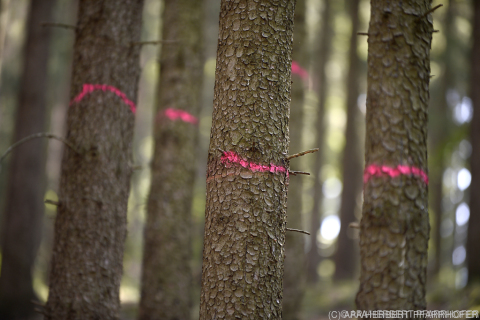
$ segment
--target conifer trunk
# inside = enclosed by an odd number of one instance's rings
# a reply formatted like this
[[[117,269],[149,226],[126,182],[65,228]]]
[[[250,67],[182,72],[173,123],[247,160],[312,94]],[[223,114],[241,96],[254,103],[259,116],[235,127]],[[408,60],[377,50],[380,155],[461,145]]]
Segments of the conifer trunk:
[[[473,108],[474,108],[473,117],[471,123],[471,137],[472,151],[470,160],[471,166],[472,181],[470,188],[470,216],[468,228],[468,235],[466,248],[467,252],[468,282],[472,284],[480,281],[480,258],[478,252],[478,245],[480,242],[480,234],[478,231],[480,224],[480,193],[480,63],[479,59],[480,55],[480,1],[473,1],[474,10],[473,41],[473,46],[471,55],[472,59],[471,87]]]
[[[0,319],[26,319],[36,315],[32,301],[38,299],[33,289],[33,278],[32,273],[35,260],[41,239],[42,221],[44,213],[45,178],[46,141],[42,139],[36,139],[21,145],[13,151],[9,171],[2,225],[2,253],[0,283]],[[50,29],[40,27],[41,22],[50,20],[55,0],[38,0],[30,2],[28,18],[26,44],[24,50],[24,62],[16,116],[15,130],[13,143],[35,133],[44,132],[47,125],[46,89],[50,40]]]
[[[196,164],[196,147],[198,128],[197,121],[200,111],[200,107],[203,72],[202,45],[202,23],[203,1],[197,0],[164,0],[162,39],[180,41],[176,43],[162,45],[160,61],[160,75],[158,84],[157,115],[155,121],[155,150],[152,166],[152,179],[147,210],[147,218],[144,236],[144,249],[139,320],[153,319],[190,319],[192,303],[191,238],[192,231],[191,210]],[[181,115],[187,117],[182,120]]]
[[[313,192],[313,206],[310,225],[311,229],[311,243],[307,255],[307,278],[309,283],[316,283],[318,280],[318,267],[320,260],[319,250],[316,240],[317,233],[320,227],[320,219],[322,215],[321,209],[323,200],[321,170],[324,163],[324,159],[325,119],[325,107],[328,88],[326,73],[326,65],[329,59],[331,51],[332,28],[331,23],[332,17],[331,0],[324,0],[319,41],[319,47],[316,56],[314,67],[314,71],[318,78],[318,82],[315,89],[319,99],[317,112],[315,140],[315,146],[319,148],[319,152],[315,153],[315,160],[313,168],[314,183]]]
[[[286,198],[288,182],[288,162],[285,158],[288,151],[288,120],[290,104],[291,72],[291,57],[295,1],[283,0],[274,2],[240,1],[222,0],[221,5],[219,41],[218,42],[213,116],[207,170],[206,220],[203,257],[200,319],[281,319],[283,270],[286,220]]]
[[[431,2],[427,0],[390,1],[372,0],[371,5],[371,17],[368,35],[368,66],[366,130],[363,215],[360,226],[360,244],[361,264],[360,287],[356,300],[358,310],[417,310],[426,308],[425,293],[428,240],[429,236],[427,158],[426,140],[427,136],[427,109],[429,97],[429,83],[430,69],[429,56],[432,32]]]
[[[143,0],[106,0],[98,1],[80,0],[74,52],[71,92],[72,101],[67,114],[67,139],[76,150],[66,147],[63,155],[58,207],[55,225],[55,234],[50,277],[49,296],[45,309],[46,319],[119,319],[119,289],[122,272],[123,249],[126,232],[126,214],[132,168],[131,149],[134,121],[134,103],[137,97],[137,86],[140,73],[139,62],[140,46],[134,44],[140,37]]]
[[[340,213],[341,228],[337,242],[337,250],[334,257],[335,265],[335,271],[334,278],[337,280],[346,279],[353,280],[358,266],[358,254],[357,245],[350,235],[349,224],[355,221],[356,200],[361,187],[361,174],[362,166],[360,156],[358,131],[356,126],[358,118],[359,110],[357,106],[357,101],[359,93],[358,82],[359,78],[358,75],[359,59],[357,53],[357,46],[359,18],[358,14],[359,0],[350,0],[350,16],[352,23],[352,29],[350,41],[349,58],[349,69],[347,77],[347,103],[347,117],[345,133],[345,145],[343,153],[342,168],[342,172],[343,188],[341,196]]]

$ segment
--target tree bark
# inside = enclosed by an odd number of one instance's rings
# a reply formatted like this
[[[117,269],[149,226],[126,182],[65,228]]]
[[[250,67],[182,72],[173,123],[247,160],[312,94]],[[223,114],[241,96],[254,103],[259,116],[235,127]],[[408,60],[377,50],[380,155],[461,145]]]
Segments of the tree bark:
[[[42,221],[44,212],[45,176],[46,142],[40,138],[21,145],[13,151],[7,185],[7,192],[2,229],[2,263],[0,279],[0,319],[27,319],[36,315],[31,300],[37,300],[32,284],[32,272],[41,237]],[[49,0],[31,1],[28,16],[26,44],[24,48],[24,60],[13,141],[15,142],[32,134],[45,131],[48,110],[46,106],[46,89],[50,40],[50,29],[38,27],[42,21],[50,20],[55,0]]]
[[[366,130],[363,215],[360,226],[360,243],[361,265],[360,288],[356,298],[357,307],[361,310],[417,310],[426,308],[425,295],[427,252],[429,234],[427,178],[427,108],[429,97],[429,77],[430,73],[429,56],[433,26],[429,0],[387,1],[373,0],[371,4],[371,16],[369,33]]]
[[[283,319],[288,320],[296,320],[300,318],[301,305],[305,289],[305,281],[306,259],[304,250],[305,244],[305,239],[304,235],[294,232],[287,232],[285,240],[285,261],[283,285]],[[292,75],[292,99],[290,117],[290,125],[289,129],[290,137],[290,154],[294,154],[302,151],[303,116],[305,84],[302,80],[307,81],[309,79],[303,79],[297,75]],[[300,66],[305,67],[307,62],[305,51],[306,42],[305,17],[305,13],[306,7],[305,0],[297,0],[295,8],[293,47],[292,57]],[[303,229],[302,214],[302,176],[295,176],[289,182],[289,191],[287,205],[287,227],[297,229]],[[296,159],[291,167],[293,171],[303,171],[299,164],[300,160]]]
[[[480,194],[480,87],[480,62],[477,60],[480,55],[480,2],[473,1],[474,5],[473,46],[471,55],[472,59],[471,90],[472,94],[473,112],[473,118],[470,125],[471,129],[470,138],[471,136],[472,151],[470,161],[472,178],[470,188],[470,215],[468,227],[468,233],[466,250],[467,252],[468,284],[472,284],[480,281],[480,258],[478,254],[478,243],[480,243],[480,235],[478,231],[480,224],[480,197],[476,196]]]
[[[119,289],[122,272],[123,249],[126,232],[126,217],[131,171],[131,146],[133,135],[134,116],[137,86],[140,72],[139,63],[140,46],[131,44],[140,40],[143,0],[112,0],[94,1],[80,0],[76,33],[71,90],[72,103],[67,114],[67,140],[77,149],[65,148],[62,164],[58,207],[55,225],[55,235],[50,274],[49,296],[45,309],[46,319],[119,319]]]
[[[328,86],[326,80],[326,65],[330,57],[332,33],[331,22],[331,0],[324,0],[324,6],[322,14],[322,25],[319,33],[320,37],[319,42],[318,58],[314,66],[315,74],[319,77],[316,90],[319,99],[317,112],[315,146],[319,148],[319,152],[316,153],[313,171],[314,179],[313,195],[314,201],[311,216],[311,230],[312,240],[307,255],[307,281],[315,284],[318,280],[318,267],[320,260],[316,238],[320,225],[321,210],[323,197],[322,188],[322,183],[320,172],[324,162],[325,119],[325,107],[327,91]]]
[[[200,319],[225,318],[259,319],[264,318],[281,319],[283,270],[286,218],[286,197],[288,182],[288,162],[285,158],[288,151],[288,119],[290,106],[291,68],[291,57],[295,1],[286,0],[257,2],[252,0],[238,2],[223,0],[221,4],[219,42],[218,42],[213,116],[207,170],[206,220],[203,257]]]
[[[191,242],[192,226],[191,209],[196,168],[196,147],[198,131],[196,120],[199,116],[203,73],[202,38],[202,25],[203,1],[195,0],[166,0],[164,4],[163,21],[163,39],[180,41],[179,44],[163,45],[160,60],[160,73],[158,86],[157,115],[155,126],[155,150],[152,166],[152,182],[148,201],[147,216],[144,237],[144,250],[139,319],[189,319],[191,315],[192,299]],[[175,118],[172,109],[178,114],[189,114],[196,118],[189,118],[184,121]]]
[[[359,0],[352,0],[350,3],[350,19],[352,22],[352,29],[350,41],[349,58],[349,68],[347,78],[347,116],[345,134],[346,141],[343,153],[342,170],[343,189],[341,197],[340,212],[340,216],[341,228],[338,236],[337,245],[337,250],[334,257],[335,265],[335,272],[334,276],[335,280],[347,279],[352,280],[354,279],[358,264],[358,251],[355,243],[350,235],[349,224],[355,220],[356,199],[361,187],[361,173],[362,167],[359,146],[360,143],[357,131],[358,110],[357,101],[359,93],[358,82],[358,69],[360,62],[357,53],[357,44],[359,20],[358,10],[359,4]]]

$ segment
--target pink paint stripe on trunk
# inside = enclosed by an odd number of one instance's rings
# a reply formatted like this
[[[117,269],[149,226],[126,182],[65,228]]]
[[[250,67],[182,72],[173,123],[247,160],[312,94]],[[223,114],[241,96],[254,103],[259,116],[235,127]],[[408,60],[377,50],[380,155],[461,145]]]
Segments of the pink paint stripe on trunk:
[[[250,170],[253,172],[261,172],[282,173],[286,173],[287,177],[289,176],[289,172],[285,167],[279,166],[273,164],[267,165],[263,165],[247,161],[243,159],[236,153],[232,151],[227,151],[229,152],[224,152],[221,158],[222,163],[226,164],[229,163],[240,164],[241,166]]]
[[[198,119],[194,116],[187,112],[183,110],[170,108],[168,108],[163,111],[160,111],[158,117],[157,115],[157,120],[163,115],[165,116],[169,119],[173,121],[178,120],[180,120],[187,123],[196,124],[198,123]]]
[[[296,74],[301,77],[304,81],[308,79],[309,75],[307,71],[299,65],[296,61],[292,61],[291,70],[293,74]]]
[[[126,95],[121,91],[117,88],[109,85],[91,84],[84,84],[82,90],[83,91],[70,101],[70,105],[80,102],[86,95],[91,93],[96,90],[107,91],[113,92],[115,94],[121,98],[124,102],[126,104],[130,107],[131,111],[135,114],[136,110],[136,106],[134,102],[128,99]]]
[[[364,183],[368,182],[369,179],[373,176],[378,176],[387,175],[394,178],[400,175],[413,175],[419,177],[428,185],[428,176],[422,169],[413,166],[399,165],[395,167],[391,167],[383,165],[378,165],[372,164],[365,168],[364,175]]]

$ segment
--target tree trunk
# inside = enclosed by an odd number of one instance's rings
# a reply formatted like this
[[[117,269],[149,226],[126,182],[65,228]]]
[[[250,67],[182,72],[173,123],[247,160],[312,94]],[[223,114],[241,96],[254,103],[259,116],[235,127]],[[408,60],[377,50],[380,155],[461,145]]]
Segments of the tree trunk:
[[[140,39],[143,0],[112,0],[94,1],[80,0],[75,43],[71,91],[72,101],[67,117],[67,139],[75,149],[65,148],[62,163],[58,210],[55,225],[55,235],[51,266],[49,296],[45,309],[46,319],[119,319],[119,289],[122,272],[123,249],[126,232],[126,217],[131,171],[131,148],[137,85],[140,73],[139,62],[140,46],[132,44]]]
[[[284,289],[283,300],[283,319],[288,320],[296,320],[300,318],[301,305],[305,288],[305,275],[306,261],[304,249],[305,245],[305,240],[304,235],[294,232],[287,232],[285,240],[285,261],[283,285]],[[290,137],[290,154],[294,154],[302,151],[303,113],[305,85],[300,76],[292,74],[292,100],[290,112],[290,125],[289,129]],[[306,40],[305,19],[306,7],[305,0],[297,0],[295,9],[293,47],[292,57],[295,62],[304,67],[307,61],[305,53]],[[289,191],[287,205],[287,226],[290,228],[303,229],[302,214],[302,176],[295,176],[289,182]],[[300,161],[296,158],[291,167],[294,170],[303,171],[299,165]]]
[[[346,279],[353,280],[358,267],[358,251],[355,243],[350,235],[350,231],[349,224],[355,220],[356,199],[361,187],[361,173],[362,167],[359,148],[360,140],[358,136],[357,128],[358,112],[357,101],[359,93],[358,82],[358,70],[360,62],[357,53],[357,44],[359,20],[358,10],[359,4],[359,0],[352,0],[350,3],[350,18],[352,22],[352,29],[350,41],[349,58],[349,68],[347,78],[347,116],[345,134],[346,141],[343,153],[342,169],[343,189],[341,197],[340,214],[341,227],[337,242],[337,250],[334,257],[335,265],[335,270],[334,279],[339,280]]]
[[[473,114],[473,118],[471,122],[471,138],[472,150],[470,162],[472,179],[470,187],[470,215],[468,227],[467,249],[466,247],[467,255],[468,279],[469,284],[480,281],[480,258],[478,254],[478,245],[480,242],[480,234],[477,229],[480,225],[480,197],[476,196],[480,194],[480,87],[480,62],[478,58],[480,55],[480,1],[473,1],[474,5],[473,46],[471,55],[472,59],[471,89],[473,106],[474,110]]]
[[[144,237],[144,250],[139,319],[190,319],[192,303],[191,239],[192,228],[191,209],[196,168],[197,119],[200,112],[200,106],[203,72],[202,41],[202,24],[203,2],[198,0],[166,0],[164,4],[163,21],[163,40],[180,40],[179,44],[163,45],[160,60],[160,74],[158,86],[157,113],[155,128],[155,150],[152,166],[152,182],[148,201],[147,216]]]
[[[363,215],[360,226],[360,243],[361,265],[360,287],[356,300],[358,310],[417,310],[426,308],[425,291],[429,230],[427,188],[427,108],[429,97],[429,79],[430,73],[429,54],[433,29],[430,0],[389,1],[373,0],[371,4],[371,16],[369,33],[366,130]]]
[[[452,127],[451,114],[447,101],[447,92],[455,87],[455,79],[452,68],[457,57],[453,50],[455,47],[455,30],[454,26],[455,10],[455,1],[448,1],[448,8],[445,13],[445,19],[443,23],[443,29],[445,30],[446,44],[444,52],[442,56],[443,68],[441,79],[439,94],[434,96],[432,91],[432,102],[430,105],[433,111],[428,124],[431,125],[429,138],[431,143],[431,147],[429,161],[433,164],[429,166],[431,208],[434,215],[434,220],[432,236],[433,238],[434,254],[431,274],[434,276],[438,275],[442,264],[442,247],[441,226],[443,218],[443,174],[447,165],[447,161],[444,156],[445,152],[445,147],[450,136]],[[451,255],[451,250],[448,255],[450,260]]]
[[[286,218],[286,197],[288,182],[288,162],[285,158],[288,151],[288,120],[290,105],[292,35],[295,1],[282,0],[260,4],[253,0],[238,2],[223,0],[221,4],[219,40],[217,54],[214,106],[207,170],[206,220],[203,257],[200,319],[225,318],[259,319],[264,318],[281,319],[283,270]]]
[[[322,188],[323,183],[321,179],[320,172],[324,162],[324,157],[325,121],[325,107],[327,91],[326,70],[326,65],[330,57],[332,33],[331,22],[331,0],[324,0],[324,6],[322,14],[322,25],[319,33],[320,37],[319,42],[319,49],[317,54],[318,58],[314,66],[315,74],[319,77],[316,89],[319,99],[317,112],[315,146],[319,148],[319,152],[316,153],[313,171],[314,179],[313,195],[314,201],[311,216],[311,243],[307,255],[307,278],[309,283],[316,283],[318,280],[318,274],[317,270],[320,261],[320,257],[316,240],[317,233],[320,227],[321,210],[323,197]]]
[[[41,237],[42,221],[44,212],[45,176],[46,142],[40,138],[21,145],[13,151],[7,185],[7,192],[2,231],[2,262],[0,280],[0,319],[27,319],[36,315],[32,301],[37,299],[32,286],[32,272]],[[13,143],[34,133],[45,132],[47,111],[45,95],[46,89],[50,40],[50,29],[38,27],[41,22],[50,20],[55,0],[39,0],[30,2],[28,19],[26,44],[24,50],[24,62],[16,118],[15,130]]]

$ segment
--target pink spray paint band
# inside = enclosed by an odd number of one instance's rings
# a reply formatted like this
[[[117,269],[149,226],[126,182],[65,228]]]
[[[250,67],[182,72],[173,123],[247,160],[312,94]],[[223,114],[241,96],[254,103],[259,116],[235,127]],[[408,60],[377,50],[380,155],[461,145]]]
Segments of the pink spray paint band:
[[[243,159],[236,153],[232,151],[224,152],[221,158],[222,163],[225,164],[231,163],[236,164],[240,164],[241,166],[250,170],[253,172],[261,172],[282,173],[286,173],[287,177],[289,176],[289,172],[285,167],[279,166],[273,164],[267,165],[263,165],[247,161]]]
[[[160,111],[157,115],[156,119],[159,120],[164,116],[173,121],[180,120],[187,123],[196,124],[198,123],[198,119],[194,116],[187,112],[182,110],[170,108],[168,108],[163,111]]]
[[[129,105],[131,110],[135,115],[136,110],[136,106],[134,102],[128,99],[126,95],[121,91],[115,87],[109,85],[91,84],[84,84],[83,87],[82,92],[75,97],[70,103],[70,105],[80,102],[86,95],[91,93],[94,91],[98,90],[105,91],[103,92],[108,91],[112,92],[121,98],[124,102],[125,104]]]
[[[411,175],[416,176],[422,179],[424,183],[428,185],[428,175],[421,169],[417,167],[403,165],[399,165],[395,167],[391,167],[383,165],[379,166],[379,165],[372,164],[365,168],[364,175],[363,179],[365,184],[373,176],[378,176],[387,175],[394,178],[400,175]]]
[[[296,74],[301,77],[304,81],[308,79],[309,75],[307,71],[300,66],[296,61],[292,61],[291,70],[293,74]]]

